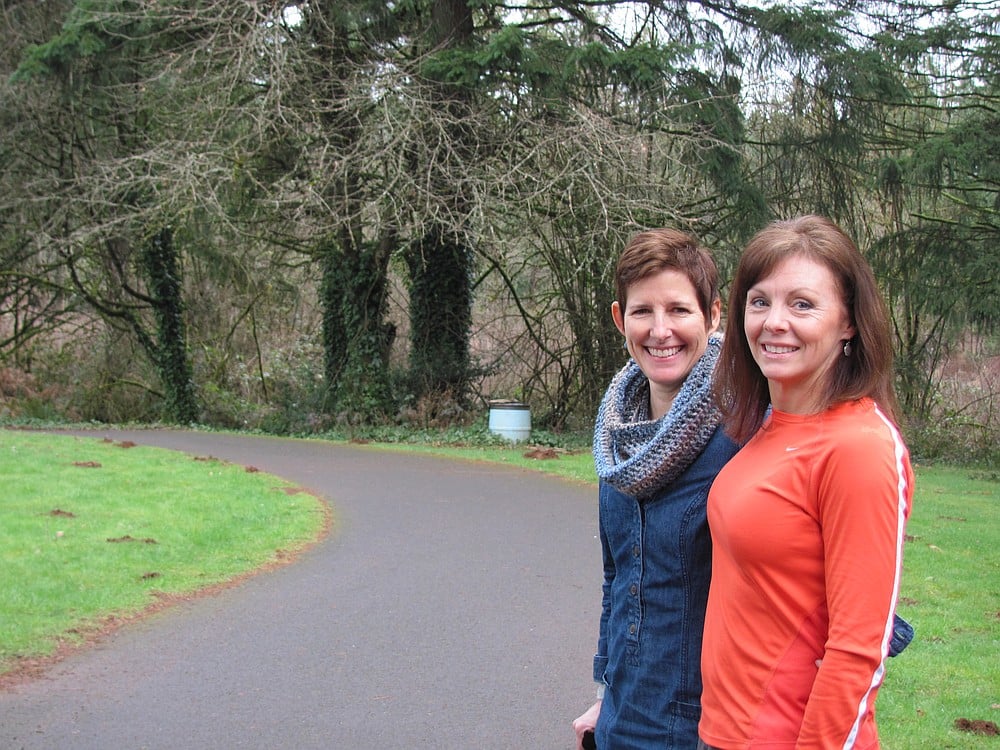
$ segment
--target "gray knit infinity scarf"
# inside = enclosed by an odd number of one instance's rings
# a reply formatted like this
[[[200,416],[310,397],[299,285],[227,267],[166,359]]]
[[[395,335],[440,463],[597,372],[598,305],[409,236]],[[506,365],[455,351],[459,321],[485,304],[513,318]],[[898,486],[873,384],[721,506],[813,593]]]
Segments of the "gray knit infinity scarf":
[[[596,419],[593,450],[598,477],[624,493],[641,500],[649,497],[676,479],[698,456],[710,440],[722,418],[711,395],[713,372],[720,353],[722,335],[712,335],[709,339],[706,351],[688,375],[667,414],[655,422],[649,416],[649,382],[634,360],[630,360],[613,378],[601,403]]]

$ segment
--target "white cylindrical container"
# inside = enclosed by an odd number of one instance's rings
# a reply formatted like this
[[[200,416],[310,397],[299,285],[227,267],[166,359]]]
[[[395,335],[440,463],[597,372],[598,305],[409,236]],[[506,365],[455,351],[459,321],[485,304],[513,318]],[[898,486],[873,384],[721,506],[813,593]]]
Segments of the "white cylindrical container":
[[[528,439],[531,431],[531,418],[529,406],[521,402],[500,400],[489,401],[490,408],[489,415],[489,431],[499,435],[513,442],[520,442]]]

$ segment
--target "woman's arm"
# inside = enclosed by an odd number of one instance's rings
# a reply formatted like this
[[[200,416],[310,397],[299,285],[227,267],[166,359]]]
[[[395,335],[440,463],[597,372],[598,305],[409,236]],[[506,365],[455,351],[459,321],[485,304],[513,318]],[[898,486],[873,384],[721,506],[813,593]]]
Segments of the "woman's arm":
[[[905,450],[896,430],[887,424],[879,431],[860,426],[836,446],[825,465],[817,468],[819,512],[823,540],[826,594],[829,624],[825,651],[809,698],[797,748],[848,748],[873,706],[877,689],[882,682],[901,570],[904,530],[913,488],[913,476]]]

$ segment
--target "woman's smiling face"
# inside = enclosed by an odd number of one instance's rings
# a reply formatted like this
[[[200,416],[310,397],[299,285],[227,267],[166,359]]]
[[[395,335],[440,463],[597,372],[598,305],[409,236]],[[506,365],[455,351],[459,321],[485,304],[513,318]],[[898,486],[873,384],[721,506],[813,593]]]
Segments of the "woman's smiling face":
[[[721,301],[715,300],[707,322],[704,311],[700,307],[696,291],[690,279],[679,270],[665,269],[641,279],[630,286],[624,308],[617,301],[613,303],[612,314],[617,327],[624,336],[627,350],[650,382],[652,418],[657,418],[666,412],[687,376],[706,350],[709,335],[718,329],[721,315]]]
[[[844,356],[843,344],[855,335],[839,284],[828,267],[804,255],[798,254],[789,257],[777,265],[770,274],[751,286],[748,292],[744,312],[745,334],[752,356],[768,382],[773,406],[782,411],[799,414],[813,413],[822,407],[826,381],[837,358]]]

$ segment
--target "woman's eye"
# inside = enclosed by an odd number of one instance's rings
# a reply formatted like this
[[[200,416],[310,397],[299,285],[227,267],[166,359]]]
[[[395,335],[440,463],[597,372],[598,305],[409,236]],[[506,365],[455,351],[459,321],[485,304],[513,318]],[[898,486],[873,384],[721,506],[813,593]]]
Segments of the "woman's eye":
[[[753,307],[758,308],[765,307],[767,303],[763,298],[759,297],[753,297],[748,300],[748,307]]]
[[[810,302],[803,300],[797,300],[793,305],[794,308],[798,310],[807,310],[812,309],[812,305]]]

